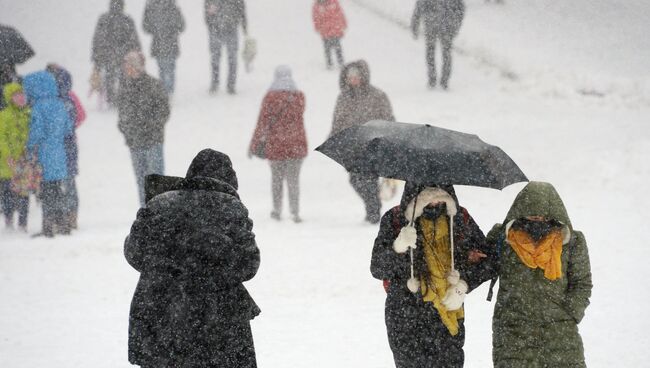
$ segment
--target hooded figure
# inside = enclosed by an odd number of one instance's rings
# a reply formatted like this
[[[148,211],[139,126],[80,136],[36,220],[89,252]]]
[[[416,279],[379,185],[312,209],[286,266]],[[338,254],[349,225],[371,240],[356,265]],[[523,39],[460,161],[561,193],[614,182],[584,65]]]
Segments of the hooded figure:
[[[133,19],[124,13],[124,0],[110,0],[110,11],[101,15],[96,26],[92,44],[92,60],[95,66],[96,71],[104,71],[104,88],[106,89],[107,99],[110,104],[114,104],[117,93],[117,87],[121,74],[121,67],[123,59],[129,52],[141,49],[140,43]]]
[[[43,206],[43,230],[42,234],[49,237],[53,235],[54,226],[63,233],[69,233],[68,214],[66,210],[61,183],[68,178],[67,157],[65,147],[65,138],[73,133],[73,123],[59,94],[55,79],[49,72],[41,71],[27,75],[24,79],[23,86],[28,101],[32,107],[27,150],[33,154],[36,154],[43,171],[43,180],[41,184],[41,193]]]
[[[459,206],[453,188],[449,186],[428,186],[406,183],[401,204],[386,212],[381,220],[379,233],[375,241],[372,255],[371,270],[373,277],[383,280],[387,293],[385,317],[389,341],[397,368],[452,367],[462,367],[464,360],[464,317],[463,302],[465,294],[494,276],[493,264],[494,252],[486,245],[484,235],[466,210]]]
[[[592,286],[590,263],[585,239],[582,233],[573,229],[565,207],[559,195],[550,183],[530,182],[517,196],[503,224],[496,224],[488,235],[488,242],[495,245],[499,255],[499,287],[493,320],[493,359],[495,368],[516,367],[585,367],[583,345],[577,326],[582,319],[589,302]]]
[[[261,312],[242,283],[256,275],[260,259],[247,209],[240,201],[237,192],[237,179],[228,155],[206,148],[196,156],[189,168],[186,177],[168,191],[154,197],[140,210],[125,243],[125,258],[141,274],[132,301],[129,322],[129,362],[146,367],[255,367],[256,363],[250,321]]]
[[[0,194],[1,204],[5,217],[5,223],[9,228],[13,228],[13,211],[19,211],[19,226],[26,231],[29,198],[23,193],[16,193],[11,186],[12,179],[16,177],[16,163],[23,158],[29,130],[30,114],[30,109],[27,105],[22,87],[16,83],[9,83],[4,86],[3,95],[6,106],[0,113]]]
[[[276,68],[273,82],[262,103],[257,125],[249,147],[249,156],[255,154],[269,160],[272,174],[272,188],[273,204],[272,219],[281,219],[283,184],[286,179],[289,195],[290,209],[294,222],[302,222],[299,213],[299,178],[302,161],[307,154],[307,143],[304,125],[305,97],[303,93],[297,89],[292,77],[291,69],[284,64]]]
[[[337,99],[330,136],[350,127],[360,125],[372,120],[378,120],[395,121],[391,105],[386,94],[370,84],[370,73],[368,65],[365,61],[360,60],[348,64],[342,69],[339,82],[341,91]],[[350,173],[350,183],[364,202],[366,213],[365,221],[372,223],[378,223],[381,215],[381,202],[379,198],[379,186],[378,177],[355,173]]]
[[[180,56],[179,39],[179,35],[185,30],[185,22],[181,12],[174,0],[149,0],[146,5],[143,22],[143,27],[144,31],[152,35],[151,54],[158,62],[160,78],[163,82],[168,93],[173,93],[175,85],[175,77],[176,59]]]

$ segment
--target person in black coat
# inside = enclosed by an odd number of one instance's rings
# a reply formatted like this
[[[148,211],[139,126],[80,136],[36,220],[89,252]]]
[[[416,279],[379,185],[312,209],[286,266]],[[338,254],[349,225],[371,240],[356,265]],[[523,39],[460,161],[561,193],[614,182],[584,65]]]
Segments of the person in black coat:
[[[260,310],[242,283],[251,279],[257,272],[261,260],[247,209],[238,198],[236,174],[227,155],[207,148],[198,154],[191,164],[185,177],[164,193],[155,196],[140,210],[125,243],[125,256],[130,265],[140,272],[140,278],[132,300],[129,321],[129,362],[146,367],[204,367],[247,368],[257,367],[250,323]]]
[[[178,37],[185,29],[185,22],[180,10],[176,4],[175,0],[148,0],[145,9],[143,24],[144,31],[152,35],[153,39],[151,46],[151,55],[157,60],[159,68],[159,75],[164,84],[167,91],[170,94],[174,92],[176,59],[180,56],[180,51]]]
[[[426,52],[426,58],[428,73],[428,84],[430,88],[435,88],[437,80],[435,62],[435,54],[436,42],[440,42],[442,49],[443,64],[442,73],[440,84],[443,89],[447,89],[452,67],[452,47],[453,40],[458,33],[464,17],[465,7],[463,0],[418,0],[411,21],[411,26],[414,38],[418,39],[420,22],[423,21],[425,28]]]
[[[464,360],[464,327],[463,323],[464,311],[462,306],[465,294],[494,276],[493,261],[494,253],[487,244],[483,233],[466,210],[459,206],[452,186],[425,186],[407,182],[400,205],[385,213],[381,220],[379,232],[372,251],[371,270],[372,276],[383,281],[387,292],[385,308],[385,318],[390,345],[397,368],[462,367]],[[448,236],[453,232],[453,239]]]
[[[101,15],[96,26],[92,43],[92,60],[94,64],[94,73],[98,74],[103,72],[104,76],[103,86],[106,93],[107,102],[114,106],[117,95],[118,86],[121,76],[121,68],[124,57],[130,52],[142,49],[141,48],[134,21],[132,18],[124,13],[124,0],[110,0],[110,11]]]
[[[163,149],[165,125],[169,119],[170,113],[169,97],[160,81],[148,75],[145,69],[144,56],[138,52],[130,52],[125,58],[124,65],[125,77],[119,92],[117,103],[119,120],[118,128],[124,136],[130,151],[136,178],[141,206],[145,203],[144,186],[144,177],[150,174],[164,174],[164,160]]]

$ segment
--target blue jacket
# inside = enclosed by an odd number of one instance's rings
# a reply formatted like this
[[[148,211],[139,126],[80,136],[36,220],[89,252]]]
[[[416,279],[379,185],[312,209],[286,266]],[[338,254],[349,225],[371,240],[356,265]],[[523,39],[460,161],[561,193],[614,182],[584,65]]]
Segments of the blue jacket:
[[[39,161],[43,169],[43,181],[50,181],[65,180],[68,176],[66,152],[64,143],[65,137],[71,134],[73,130],[73,123],[67,111],[63,102],[60,98],[56,82],[53,76],[45,71],[28,74],[23,81],[23,88],[28,100],[32,107],[32,111],[27,148],[30,152],[37,152]]]

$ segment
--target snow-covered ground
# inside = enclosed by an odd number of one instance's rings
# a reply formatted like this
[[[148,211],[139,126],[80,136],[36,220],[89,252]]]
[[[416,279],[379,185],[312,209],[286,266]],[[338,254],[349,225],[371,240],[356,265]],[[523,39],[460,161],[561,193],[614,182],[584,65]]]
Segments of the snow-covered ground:
[[[553,182],[563,197],[575,227],[585,233],[589,244],[595,288],[591,305],[581,327],[589,367],[648,367],[644,349],[650,345],[650,319],[646,312],[650,292],[645,285],[650,275],[644,261],[650,258],[645,210],[650,204],[646,191],[650,173],[646,158],[650,153],[648,70],[650,55],[647,16],[650,4],[642,0],[511,1],[502,6],[471,0],[459,39],[450,92],[426,90],[423,41],[415,42],[404,29],[359,5],[359,0],[342,1],[351,27],[343,45],[347,60],[368,59],[374,84],[388,92],[399,121],[422,122],[475,133],[509,153],[531,179]],[[242,200],[250,208],[263,261],[257,277],[246,285],[264,312],[252,324],[260,367],[392,367],[383,319],[384,289],[369,274],[369,258],[376,227],[362,224],[363,210],[342,168],[318,153],[309,154],[302,171],[302,224],[270,221],[270,173],[264,161],[246,159],[247,145],[257,117],[259,105],[277,64],[292,65],[296,80],[307,96],[306,126],[311,149],[327,137],[338,86],[338,75],[324,68],[321,41],[312,30],[309,0],[269,1],[248,1],[251,34],[258,39],[259,53],[253,74],[241,74],[237,95],[207,96],[209,64],[201,1],[179,1],[188,22],[178,68],[178,88],[166,137],[165,156],[168,175],[183,175],[192,157],[202,148],[211,147],[230,154],[239,173]],[[78,179],[81,195],[80,229],[69,237],[33,240],[22,234],[0,234],[0,367],[127,367],[126,352],[128,308],[138,275],[122,257],[122,243],[138,208],[130,157],[116,126],[116,113],[98,110],[96,101],[85,99],[90,118],[80,130],[81,174]],[[72,1],[3,1],[0,22],[16,26],[34,46],[38,56],[18,69],[23,74],[43,67],[53,60],[72,69],[79,94],[85,96],[90,72],[89,49],[95,21],[109,1],[101,0]],[[491,367],[491,318],[493,305],[485,301],[486,285],[467,297],[466,367]],[[502,219],[523,183],[500,191],[463,187],[458,188],[459,197],[485,231]],[[398,20],[408,21],[412,1],[362,0]],[[145,0],[131,0],[126,9],[140,22]],[[40,211],[32,205],[31,231],[39,230]],[[151,60],[148,69],[155,75],[157,65]]]

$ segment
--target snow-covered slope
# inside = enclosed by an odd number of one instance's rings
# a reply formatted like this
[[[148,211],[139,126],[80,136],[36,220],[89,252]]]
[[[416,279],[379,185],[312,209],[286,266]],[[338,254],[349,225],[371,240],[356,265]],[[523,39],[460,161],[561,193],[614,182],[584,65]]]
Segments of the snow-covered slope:
[[[474,133],[506,150],[532,179],[551,181],[562,195],[575,227],[585,232],[590,248],[595,287],[592,302],[581,328],[589,367],[640,367],[646,365],[643,348],[649,345],[650,320],[645,312],[650,293],[644,285],[650,274],[642,261],[650,256],[644,209],[650,204],[645,190],[650,174],[646,160],[650,152],[649,111],[647,93],[648,25],[643,17],[650,9],[646,1],[632,0],[624,2],[575,0],[567,4],[544,0],[488,5],[479,0],[469,1],[449,92],[426,90],[423,41],[415,42],[405,30],[349,0],[343,3],[351,27],[343,43],[346,59],[368,59],[374,83],[389,94],[399,121],[423,122]],[[260,367],[392,367],[383,319],[384,292],[380,282],[371,278],[368,268],[375,227],[362,224],[363,206],[349,186],[344,170],[318,153],[310,154],[302,169],[303,224],[270,221],[270,173],[265,162],[245,158],[260,102],[277,64],[289,64],[307,97],[306,128],[311,149],[327,137],[338,86],[337,74],[324,69],[321,40],[313,33],[308,0],[267,1],[248,1],[251,34],[258,39],[259,54],[253,74],[241,74],[238,96],[207,96],[209,64],[201,1],[179,1],[188,21],[178,68],[179,86],[166,136],[165,156],[169,175],[183,175],[193,155],[206,146],[230,153],[240,178],[242,199],[251,211],[262,256],[260,272],[247,286],[264,312],[252,323]],[[81,158],[80,192],[81,198],[80,229],[71,237],[32,240],[21,234],[0,234],[0,367],[126,367],[126,340],[129,303],[138,275],[122,258],[122,243],[138,207],[129,154],[116,127],[116,113],[98,110],[96,101],[85,99],[90,118],[79,131]],[[23,74],[41,67],[54,60],[72,69],[78,93],[86,95],[90,42],[96,18],[107,8],[107,0],[71,1],[3,1],[0,22],[16,26],[34,46],[38,55],[18,70]],[[491,304],[485,302],[485,285],[467,298],[466,367],[491,367]],[[460,200],[471,212],[485,232],[503,217],[522,184],[500,191],[458,187]],[[411,1],[373,0],[380,8],[407,22],[411,11]],[[139,23],[145,0],[128,1],[127,9]],[[39,210],[33,205],[30,228],[38,231]],[[578,93],[581,88],[603,93],[601,97]],[[148,69],[155,75],[156,63],[150,60]]]

